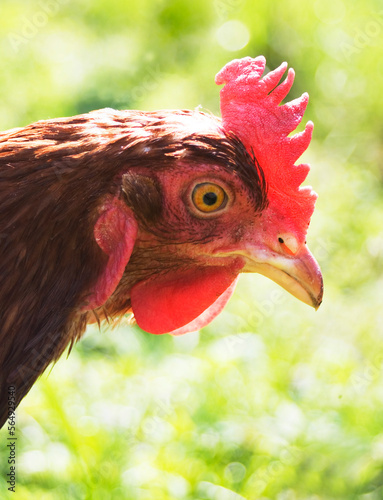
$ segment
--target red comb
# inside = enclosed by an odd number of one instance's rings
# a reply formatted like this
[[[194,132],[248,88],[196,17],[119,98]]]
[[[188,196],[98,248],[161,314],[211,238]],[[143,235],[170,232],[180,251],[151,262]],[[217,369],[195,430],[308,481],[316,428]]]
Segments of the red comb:
[[[225,84],[221,92],[221,110],[223,127],[226,132],[232,131],[240,138],[249,152],[253,154],[264,172],[268,187],[268,196],[270,205],[285,218],[287,214],[291,226],[300,241],[304,240],[317,196],[310,187],[299,187],[309,172],[309,165],[305,164],[294,165],[296,161],[308,147],[312,136],[313,122],[308,122],[304,131],[289,137],[302,120],[308,101],[308,94],[304,93],[301,97],[283,105],[279,105],[290,90],[294,80],[294,71],[289,69],[286,79],[278,85],[287,68],[287,63],[282,63],[278,68],[261,78],[265,68],[266,60],[262,55],[254,59],[249,57],[231,61],[217,74],[215,80],[218,85]]]

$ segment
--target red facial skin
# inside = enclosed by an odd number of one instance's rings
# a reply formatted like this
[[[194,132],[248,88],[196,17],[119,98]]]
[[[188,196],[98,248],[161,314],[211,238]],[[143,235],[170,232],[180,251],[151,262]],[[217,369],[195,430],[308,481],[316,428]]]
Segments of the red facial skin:
[[[125,268],[121,247],[131,248],[133,243],[135,253],[139,255],[149,249],[153,259],[155,255],[154,249],[161,248],[160,257],[156,264],[156,273],[152,272],[153,260],[147,262],[148,268],[142,268],[142,278],[120,287],[115,293],[131,300],[135,319],[142,328],[153,333],[163,333],[170,332],[176,334],[200,328],[210,321],[220,312],[231,295],[238,274],[246,264],[242,255],[219,256],[228,246],[240,249],[244,242],[252,240],[263,214],[254,211],[254,200],[238,176],[211,165],[192,165],[180,162],[176,170],[165,170],[155,173],[155,179],[161,187],[163,199],[163,210],[161,215],[167,226],[171,228],[174,241],[165,240],[161,233],[148,231],[145,227],[139,227],[135,234],[134,218],[121,208],[119,199],[110,203],[110,215],[101,214],[100,220],[116,218],[116,212],[120,214],[115,233],[106,235],[99,229],[103,225],[97,224],[95,229],[96,241],[112,240],[117,253],[121,256],[120,264],[116,263],[117,259],[112,250],[105,277],[100,280],[86,309],[96,309],[105,303],[105,282],[110,293],[112,284],[118,284]],[[220,186],[226,193],[225,207],[211,213],[204,213],[195,206],[192,199],[192,191],[195,186],[207,182]],[[173,271],[170,266],[174,260],[186,263]],[[145,176],[154,174],[141,168],[135,174]],[[121,233],[119,228],[131,226],[132,232]],[[113,225],[108,224],[108,233]],[[209,308],[209,312],[200,317]],[[125,215],[126,221],[121,221]]]

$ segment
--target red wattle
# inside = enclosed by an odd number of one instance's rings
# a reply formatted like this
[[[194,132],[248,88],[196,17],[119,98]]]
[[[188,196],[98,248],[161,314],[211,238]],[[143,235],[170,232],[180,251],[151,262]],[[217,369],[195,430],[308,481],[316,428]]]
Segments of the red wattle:
[[[235,265],[224,267],[223,266],[194,268],[183,272],[178,271],[160,275],[137,284],[131,289],[131,300],[133,313],[138,324],[145,331],[155,334],[172,333],[177,335],[200,328],[212,320],[222,309],[230,297],[234,289],[236,279],[240,269]]]
[[[198,330],[204,327],[212,321],[216,317],[220,314],[233,294],[238,280],[238,276],[220,297],[199,316],[195,319],[189,323],[182,327],[172,331],[168,333],[174,336],[182,335],[190,332]]]

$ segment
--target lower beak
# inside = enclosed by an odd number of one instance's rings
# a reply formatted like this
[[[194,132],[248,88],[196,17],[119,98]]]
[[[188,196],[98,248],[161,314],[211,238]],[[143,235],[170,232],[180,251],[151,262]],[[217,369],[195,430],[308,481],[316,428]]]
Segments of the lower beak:
[[[268,249],[256,247],[247,251],[245,257],[246,263],[241,272],[255,272],[263,275],[269,278],[281,286],[301,301],[317,309],[321,305],[323,294],[323,281],[321,272],[318,263],[305,244],[296,255],[290,256],[285,256]]]

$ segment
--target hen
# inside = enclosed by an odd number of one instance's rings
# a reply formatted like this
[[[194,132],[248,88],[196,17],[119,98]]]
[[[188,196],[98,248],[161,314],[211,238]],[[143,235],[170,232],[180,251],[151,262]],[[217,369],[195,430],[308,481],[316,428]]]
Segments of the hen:
[[[261,79],[265,66],[265,58],[234,60],[217,73],[216,84],[226,84],[221,91],[222,120],[206,113],[186,110],[146,112],[105,109],[74,117],[42,121],[0,134],[0,268],[2,283],[0,290],[0,425],[6,421],[8,392],[14,390],[16,405],[24,397],[40,374],[82,335],[88,323],[132,313],[139,326],[147,332],[181,334],[201,328],[221,311],[233,292],[239,272],[257,272],[271,278],[301,300],[317,308],[322,300],[322,278],[318,265],[306,246],[305,238],[316,197],[310,187],[300,187],[309,170],[309,165],[293,165],[310,143],[313,125],[309,122],[303,132],[289,136],[302,119],[308,100],[307,94],[285,105],[279,105],[291,88],[295,74],[290,68],[287,78],[277,85],[286,69],[285,63]]]

